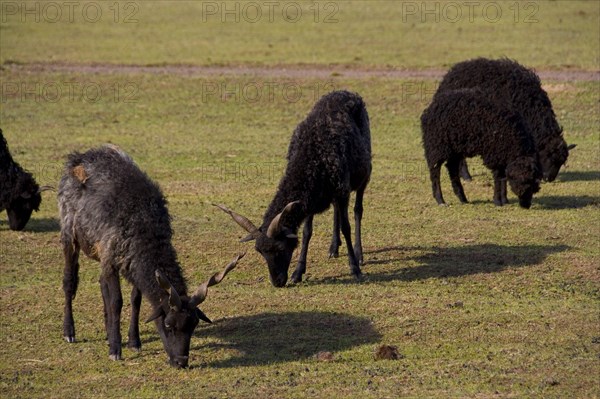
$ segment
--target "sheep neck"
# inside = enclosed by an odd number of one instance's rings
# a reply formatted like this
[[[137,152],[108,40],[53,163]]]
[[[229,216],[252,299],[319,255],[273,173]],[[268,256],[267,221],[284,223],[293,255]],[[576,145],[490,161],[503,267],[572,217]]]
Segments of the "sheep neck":
[[[266,231],[273,218],[278,214],[291,202],[299,201],[304,205],[296,207],[295,211],[288,214],[285,220],[287,228],[291,229],[296,234],[299,227],[308,215],[305,204],[310,203],[308,196],[309,190],[306,190],[306,187],[301,187],[302,181],[287,178],[285,175],[279,186],[279,188],[267,210],[264,216],[263,223],[261,230]]]
[[[180,296],[187,296],[187,287],[179,264],[176,258],[176,254],[174,248],[170,245],[162,245],[155,246],[147,251],[148,256],[139,263],[145,263],[142,267],[152,272],[141,273],[136,277],[143,280],[134,283],[148,299],[154,307],[159,306],[164,295],[164,291],[157,282],[153,271],[159,269]]]

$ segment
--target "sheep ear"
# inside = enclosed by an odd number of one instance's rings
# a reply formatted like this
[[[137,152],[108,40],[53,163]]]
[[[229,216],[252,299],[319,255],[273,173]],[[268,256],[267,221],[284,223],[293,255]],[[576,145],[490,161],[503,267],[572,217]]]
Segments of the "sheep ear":
[[[572,145],[568,145],[567,150],[569,151],[573,149],[578,145],[576,144],[570,144]]]
[[[165,313],[160,305],[159,307],[155,309],[151,315],[146,321],[146,323],[150,322],[156,319]]]

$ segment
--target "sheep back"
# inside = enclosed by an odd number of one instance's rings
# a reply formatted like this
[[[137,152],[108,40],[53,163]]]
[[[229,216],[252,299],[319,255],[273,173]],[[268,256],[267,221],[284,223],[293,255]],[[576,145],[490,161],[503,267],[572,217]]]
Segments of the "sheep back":
[[[491,169],[499,169],[504,168],[513,160],[520,156],[531,155],[535,154],[535,145],[520,116],[503,106],[488,99],[485,93],[478,89],[460,89],[441,92],[436,95],[429,106],[423,113],[421,117],[423,144],[427,161],[430,168],[453,157],[470,157],[481,155],[485,165]]]
[[[158,185],[151,180],[133,161],[128,155],[116,146],[108,145],[82,153],[74,152],[68,156],[64,174],[59,185],[58,197],[61,225],[61,239],[65,242],[77,242],[88,256],[108,264],[113,267],[119,267],[124,277],[137,287],[143,281],[154,286],[154,269],[160,269],[181,295],[185,295],[186,289],[176,257],[175,251],[171,244],[172,232],[167,206],[167,202]]]
[[[437,94],[449,90],[478,87],[486,91],[492,100],[502,103],[512,111],[520,113],[530,133],[533,137],[543,165],[545,165],[546,173],[553,179],[561,166],[566,162],[568,155],[568,148],[563,136],[563,130],[557,121],[551,102],[546,92],[542,87],[540,79],[534,71],[523,66],[517,62],[506,58],[494,60],[483,58],[479,58],[458,63],[449,70],[440,83]]]
[[[289,145],[287,157],[288,162],[285,173],[279,185],[278,192],[265,215],[265,223],[269,222],[287,203],[290,199],[297,200],[311,209],[304,209],[302,214],[314,214],[322,212],[328,208],[334,197],[349,196],[351,191],[355,190],[369,177],[371,169],[371,149],[369,119],[364,102],[358,94],[345,91],[334,91],[324,96],[317,102],[304,120],[295,128]]]

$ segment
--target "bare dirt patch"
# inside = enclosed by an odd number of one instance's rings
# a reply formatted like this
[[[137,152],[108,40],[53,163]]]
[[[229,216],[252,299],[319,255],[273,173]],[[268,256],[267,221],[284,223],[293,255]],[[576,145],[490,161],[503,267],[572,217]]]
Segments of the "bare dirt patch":
[[[576,90],[575,86],[567,83],[556,83],[554,84],[543,84],[542,87],[546,92],[551,93],[557,93],[569,91],[576,91]]]
[[[91,64],[53,63],[32,63],[26,64],[6,62],[0,68],[7,70],[30,72],[59,72],[93,74],[163,74],[187,76],[209,76],[242,75],[279,78],[309,78],[322,79],[334,77],[340,77],[356,79],[379,78],[408,79],[427,79],[438,80],[442,78],[446,71],[442,69],[422,69],[360,68],[351,66],[305,65],[286,65],[264,66],[241,65],[233,66],[209,66],[170,64],[164,65]],[[555,81],[600,81],[600,71],[570,70],[538,70],[537,72],[541,79]]]

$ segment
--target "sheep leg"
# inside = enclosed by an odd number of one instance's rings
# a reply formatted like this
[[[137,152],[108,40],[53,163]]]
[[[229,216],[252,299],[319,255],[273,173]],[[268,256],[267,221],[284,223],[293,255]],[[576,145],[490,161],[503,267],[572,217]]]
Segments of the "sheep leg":
[[[75,342],[75,331],[73,314],[72,309],[72,302],[76,295],[78,285],[78,281],[79,261],[78,263],[80,247],[75,241],[68,241],[63,239],[63,248],[65,260],[65,265],[63,279],[63,289],[65,296],[64,316],[63,327],[63,335],[65,340],[70,343]]]
[[[432,188],[433,196],[437,201],[438,205],[444,206],[446,205],[442,195],[441,187],[440,182],[440,176],[441,162],[429,167],[430,173],[430,179],[432,184]]]
[[[298,261],[297,266],[291,277],[292,283],[298,283],[302,281],[302,276],[306,271],[306,266],[308,247],[310,240],[312,236],[313,226],[313,219],[314,215],[309,215],[306,219],[303,230],[302,241],[302,246],[300,255]]]
[[[329,258],[337,258],[339,255],[339,247],[342,243],[340,237],[340,221],[336,203],[334,201],[333,206],[333,230],[332,239],[329,251]]]
[[[131,301],[131,316],[129,329],[128,334],[128,340],[127,347],[137,351],[141,351],[141,342],[139,334],[139,317],[142,298],[141,292],[135,285],[132,289],[130,301]]]
[[[493,170],[494,182],[494,196],[493,201],[495,205],[500,206],[504,205],[504,204],[508,203],[506,196],[506,178],[504,172],[500,170]]]
[[[123,302],[121,293],[119,277],[118,273],[109,266],[103,265],[103,275],[100,281],[103,298],[105,305],[105,309],[107,313],[107,333],[109,344],[109,358],[112,360],[121,360],[121,345],[120,318]]]
[[[466,164],[466,159],[462,158],[460,162],[459,167],[459,173],[461,178],[466,181],[471,181],[472,177],[469,172],[467,162]]]
[[[508,204],[507,193],[507,179],[505,178],[501,180],[501,185],[500,192],[502,204]]]
[[[355,237],[354,250],[355,256],[361,266],[364,264],[362,245],[361,234],[361,223],[363,212],[363,200],[364,192],[368,183],[368,179],[367,182],[357,190],[356,195],[354,210],[355,222]]]
[[[460,163],[461,159],[449,159],[446,164],[454,192],[462,204],[463,203],[468,203],[467,199],[464,193],[464,189],[460,180],[459,173]]]
[[[106,335],[105,338],[108,344],[109,341],[108,332],[109,331],[108,310],[108,306],[106,299],[104,295],[102,295],[103,305],[103,311],[105,330]],[[101,292],[102,290],[102,284],[101,286]]]
[[[356,278],[360,278],[362,274],[357,260],[353,248],[351,234],[351,228],[348,217],[348,204],[349,200],[347,197],[337,201],[338,207],[338,212],[340,220],[341,228],[342,233],[345,239],[348,252],[348,257],[351,274],[355,276]]]

